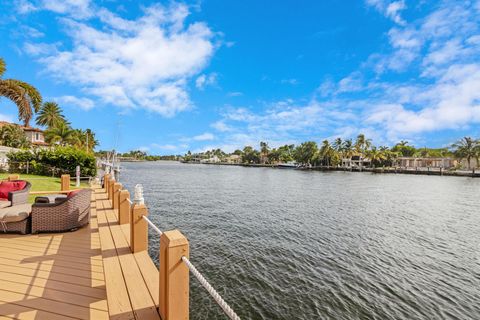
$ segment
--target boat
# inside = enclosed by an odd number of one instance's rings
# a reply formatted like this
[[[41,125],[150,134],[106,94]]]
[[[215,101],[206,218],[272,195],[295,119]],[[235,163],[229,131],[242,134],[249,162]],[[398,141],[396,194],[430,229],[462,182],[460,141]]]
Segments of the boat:
[[[283,163],[279,163],[277,166],[277,168],[286,169],[295,169],[299,167],[299,165],[298,163],[293,161],[288,161],[290,162]]]

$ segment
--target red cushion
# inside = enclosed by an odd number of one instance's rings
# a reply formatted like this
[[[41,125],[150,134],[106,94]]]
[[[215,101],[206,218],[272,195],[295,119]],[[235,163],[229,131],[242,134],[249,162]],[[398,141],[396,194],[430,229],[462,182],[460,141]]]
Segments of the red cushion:
[[[14,191],[16,191],[24,189],[27,183],[26,181],[20,180],[16,180],[14,181],[4,181],[0,183],[0,198],[7,199],[8,199],[8,193]]]
[[[76,190],[69,192],[67,196],[67,198],[70,198],[74,196],[80,192],[82,190]]]

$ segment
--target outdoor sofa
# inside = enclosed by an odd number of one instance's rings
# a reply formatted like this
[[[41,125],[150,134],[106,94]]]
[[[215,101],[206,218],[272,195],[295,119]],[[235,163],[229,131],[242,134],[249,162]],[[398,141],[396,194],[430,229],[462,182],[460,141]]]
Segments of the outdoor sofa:
[[[31,186],[29,182],[22,180],[16,180],[12,181],[2,181],[0,184],[0,232],[12,232],[24,234],[29,233],[30,227],[30,221],[29,216],[31,211],[31,207],[28,203],[28,197]]]
[[[91,193],[91,189],[83,189],[70,192],[67,197],[65,197],[54,199],[53,203],[49,202],[49,203],[40,202],[32,204],[31,221],[32,233],[47,232],[62,232],[75,230],[89,223],[90,219]]]

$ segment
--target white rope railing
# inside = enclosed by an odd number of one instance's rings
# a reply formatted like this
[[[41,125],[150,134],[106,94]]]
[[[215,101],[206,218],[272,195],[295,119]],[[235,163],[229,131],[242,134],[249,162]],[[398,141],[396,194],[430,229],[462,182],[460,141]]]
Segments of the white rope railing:
[[[161,236],[163,233],[156,225],[147,218],[147,216],[143,215],[142,217],[156,232]]]
[[[223,310],[228,317],[232,320],[241,320],[240,318],[218,293],[195,267],[189,260],[189,259],[182,255],[182,260],[186,265],[192,273],[212,297],[215,301]]]
[[[129,199],[131,198],[127,198],[127,201],[131,204],[129,205],[133,205],[133,202]]]

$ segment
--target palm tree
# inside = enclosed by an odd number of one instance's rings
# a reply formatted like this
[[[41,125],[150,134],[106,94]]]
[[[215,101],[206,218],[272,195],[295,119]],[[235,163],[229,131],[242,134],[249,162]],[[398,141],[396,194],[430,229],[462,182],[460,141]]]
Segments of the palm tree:
[[[386,158],[385,152],[381,150],[376,148],[377,147],[372,147],[371,149],[367,151],[367,155],[371,162],[372,167],[383,162]]]
[[[333,148],[339,153],[343,152],[344,143],[342,139],[342,138],[339,137],[335,139],[333,143]]]
[[[353,143],[351,139],[348,139],[344,141],[343,150],[343,156],[346,158],[350,159],[355,153],[355,149]]]
[[[355,145],[356,151],[363,154],[371,147],[372,143],[371,144],[371,139],[366,139],[364,134],[359,134],[357,137]]]
[[[261,155],[260,153],[261,161],[262,163],[266,163],[267,159],[268,161],[269,148],[268,143],[261,141],[260,144],[260,149]]]
[[[78,137],[74,130],[65,122],[61,122],[56,126],[49,129],[45,131],[45,138],[47,143],[54,144],[66,145],[69,144],[74,144],[78,142]]]
[[[5,97],[9,99],[17,105],[18,109],[19,120],[23,121],[27,128],[34,112],[38,112],[41,106],[42,98],[37,89],[25,82],[14,79],[1,79],[6,70],[6,62],[0,57],[0,97]]]
[[[466,159],[467,163],[467,168],[470,169],[471,167],[471,159],[473,158],[477,160],[477,164],[478,166],[480,155],[480,142],[470,137],[465,137],[452,145],[453,151],[456,158],[462,159]]]
[[[49,128],[57,126],[60,122],[64,122],[66,121],[61,109],[57,103],[53,102],[45,102],[40,110],[36,119],[36,124],[41,126],[45,126]]]

